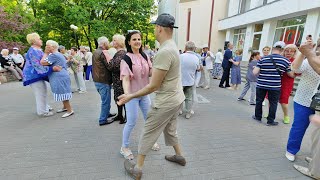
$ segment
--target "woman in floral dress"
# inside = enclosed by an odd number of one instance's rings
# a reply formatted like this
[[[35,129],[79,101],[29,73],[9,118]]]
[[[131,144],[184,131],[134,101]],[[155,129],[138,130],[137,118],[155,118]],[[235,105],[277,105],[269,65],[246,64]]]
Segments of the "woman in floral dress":
[[[118,100],[117,98],[124,93],[122,85],[122,81],[120,79],[120,65],[121,61],[126,54],[125,47],[125,37],[122,35],[117,34],[113,36],[113,46],[117,51],[113,57],[110,61],[108,61],[107,67],[112,73],[112,77],[114,92],[114,99],[116,103]],[[126,123],[126,119],[123,115],[123,109],[125,109],[125,105],[120,106],[116,104],[118,109],[118,111],[117,115],[114,120],[119,122],[119,124],[123,124]]]

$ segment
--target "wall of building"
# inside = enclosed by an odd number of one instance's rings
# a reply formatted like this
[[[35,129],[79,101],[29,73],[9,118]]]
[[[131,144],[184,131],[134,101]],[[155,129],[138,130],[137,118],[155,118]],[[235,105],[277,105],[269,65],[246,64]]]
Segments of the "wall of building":
[[[179,36],[178,43],[178,47],[183,50],[187,39],[188,12],[188,9],[191,8],[190,31],[190,40],[195,42],[197,47],[201,47],[206,44],[209,45],[209,35],[211,16],[212,0],[197,0],[195,1],[185,2],[179,4],[179,27],[178,32]],[[216,53],[219,48],[223,48],[225,37],[225,31],[218,31],[218,26],[219,19],[225,18],[227,14],[225,10],[227,6],[227,0],[215,0],[214,8],[214,12],[212,25],[210,45],[210,50]]]
[[[303,13],[303,12],[311,10],[316,8],[320,6],[320,0],[280,0],[281,1],[276,0],[276,2],[254,9],[242,14],[236,15],[238,16],[230,17],[230,15],[237,14],[238,10],[238,6],[237,3],[233,4],[230,3],[232,8],[229,7],[229,18],[224,19],[220,21],[218,25],[220,30],[224,30],[235,27],[239,27],[245,25],[262,21],[267,20],[265,19],[279,18],[283,16],[287,16],[289,14],[296,16]],[[230,2],[235,1],[239,2],[239,0],[230,0]],[[231,9],[234,12],[230,12]]]
[[[175,16],[176,24],[179,24],[179,21],[178,17],[179,13],[179,9],[177,8],[179,5],[179,0],[161,0],[158,5],[158,14],[167,13],[171,14],[174,18]],[[179,38],[178,31],[179,30],[175,29],[173,38],[177,43]],[[159,44],[158,45],[159,47]]]
[[[320,1],[308,0],[301,1],[299,0],[278,0],[268,1],[268,4],[262,7],[263,1],[257,0],[251,0],[251,4],[250,8],[251,10],[242,14],[233,15],[239,13],[236,7],[240,6],[235,2],[240,0],[229,0],[235,4],[229,4],[231,5],[225,9],[229,10],[228,15],[232,15],[234,16],[220,20],[217,28],[221,31],[226,32],[225,40],[233,42],[234,34],[234,30],[240,28],[246,28],[245,40],[243,48],[244,52],[243,56],[243,60],[248,60],[249,58],[254,36],[254,28],[255,24],[263,24],[259,49],[261,51],[264,46],[272,46],[278,21],[281,20],[299,16],[304,15],[307,17],[304,27],[304,31],[302,36],[304,41],[307,35],[310,34],[314,37],[315,40],[319,38],[320,32]],[[272,13],[260,13],[262,12],[274,12]],[[229,11],[233,9],[233,13]]]

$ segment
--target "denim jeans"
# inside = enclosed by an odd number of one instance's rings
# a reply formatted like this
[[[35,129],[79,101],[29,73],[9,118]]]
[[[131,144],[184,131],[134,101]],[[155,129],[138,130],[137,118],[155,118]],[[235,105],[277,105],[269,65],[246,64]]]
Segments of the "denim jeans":
[[[294,119],[289,135],[287,147],[287,151],[294,155],[298,153],[300,149],[303,138],[306,131],[310,123],[309,120],[309,116],[316,113],[316,112],[308,107],[303,106],[295,102],[294,103]]]
[[[86,71],[85,76],[86,74],[86,80],[89,80],[90,78],[90,74],[92,74],[92,65],[88,65]]]
[[[110,104],[111,102],[111,86],[107,84],[95,82],[95,85],[97,90],[100,95],[101,99],[101,110],[100,114],[99,121],[100,124],[106,122],[109,115],[111,106]]]
[[[268,123],[273,123],[276,116],[277,107],[280,95],[280,90],[274,90],[262,89],[257,87],[256,90],[256,100],[255,113],[255,117],[259,120],[261,120],[262,116],[262,104],[264,100],[267,93],[268,93],[268,97],[269,103],[270,104],[268,118],[267,116]]]
[[[125,125],[123,130],[122,147],[128,148],[129,146],[129,139],[133,128],[135,127],[137,119],[138,119],[139,108],[139,106],[141,110],[143,115],[144,120],[148,119],[147,118],[147,114],[150,108],[150,103],[151,105],[150,99],[148,95],[137,98],[135,98],[131,100],[125,104],[126,109],[126,113],[127,121]]]

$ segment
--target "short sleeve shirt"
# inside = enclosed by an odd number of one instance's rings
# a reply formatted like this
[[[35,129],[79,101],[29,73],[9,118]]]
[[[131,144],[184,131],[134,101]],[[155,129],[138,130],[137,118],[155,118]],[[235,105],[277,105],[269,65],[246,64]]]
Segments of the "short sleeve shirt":
[[[283,73],[290,72],[291,70],[291,62],[286,58],[278,54],[274,54],[267,56],[263,57],[257,64],[257,67],[260,68],[260,73],[258,77],[257,86],[258,87],[262,89],[275,90],[280,90],[281,86],[281,76],[274,65],[271,59],[271,56],[273,57],[273,59],[281,74]]]
[[[191,52],[187,52],[180,55],[181,70],[182,82],[182,86],[193,86],[195,83],[195,78],[196,70],[198,69],[199,65],[199,60],[197,56],[193,53]]]
[[[24,61],[24,59],[21,54],[12,54],[10,55],[14,62],[17,63],[23,63]]]
[[[300,81],[299,82],[294,98],[294,102],[306,107],[310,107],[311,101],[311,99],[316,92],[320,82],[320,75],[317,74],[309,64],[307,60],[304,60],[300,68],[301,73],[302,72]]]
[[[166,108],[175,107],[179,105],[184,101],[185,97],[184,95],[181,81],[179,52],[177,47],[174,41],[171,39],[164,42],[160,47],[158,52],[155,56],[153,63],[153,68],[167,71],[166,75],[164,78],[159,90],[155,92],[154,107],[157,108]]]
[[[148,60],[144,59],[142,55],[140,54],[127,53],[126,55],[127,55],[131,58],[132,64],[132,72],[130,69],[127,63],[123,60],[121,60],[120,67],[120,79],[122,80],[123,77],[129,75],[130,79],[130,93],[134,93],[145,87],[149,82],[149,76],[152,65],[150,60],[148,57]]]
[[[208,53],[211,55],[205,58],[206,69],[210,70],[213,69],[213,63],[215,59],[214,58],[214,54],[212,52],[208,51],[207,53]]]

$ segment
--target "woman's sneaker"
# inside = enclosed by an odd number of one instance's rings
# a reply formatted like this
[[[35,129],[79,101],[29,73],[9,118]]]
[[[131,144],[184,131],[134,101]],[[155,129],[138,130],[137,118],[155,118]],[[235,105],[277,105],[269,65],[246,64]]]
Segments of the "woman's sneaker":
[[[295,155],[294,155],[289,152],[287,150],[285,155],[288,160],[292,162],[295,161]]]
[[[45,117],[49,117],[54,115],[54,113],[49,111],[49,112],[44,113],[40,116]]]
[[[283,123],[286,124],[290,124],[290,117],[289,116],[285,116],[283,120]]]

